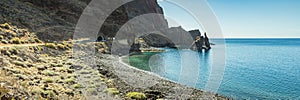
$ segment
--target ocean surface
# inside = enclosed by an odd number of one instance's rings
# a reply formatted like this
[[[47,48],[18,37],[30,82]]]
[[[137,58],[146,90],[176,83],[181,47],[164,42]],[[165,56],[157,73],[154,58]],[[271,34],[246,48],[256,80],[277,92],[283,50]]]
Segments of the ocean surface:
[[[212,50],[208,52],[203,53],[187,50],[165,49],[167,52],[159,53],[144,53],[136,55],[131,55],[128,60],[130,65],[143,70],[150,71],[161,76],[173,81],[194,87],[206,91],[211,91],[206,87],[209,83],[210,75],[213,72],[221,75],[220,82],[216,91],[218,94],[235,99],[287,99],[300,100],[300,39],[226,39],[223,43],[218,40],[212,40],[212,43],[217,44],[212,46]],[[215,60],[218,58],[226,58],[223,60]],[[219,56],[213,54],[223,54]],[[218,68],[214,70],[212,67]],[[226,65],[222,66],[223,62]]]

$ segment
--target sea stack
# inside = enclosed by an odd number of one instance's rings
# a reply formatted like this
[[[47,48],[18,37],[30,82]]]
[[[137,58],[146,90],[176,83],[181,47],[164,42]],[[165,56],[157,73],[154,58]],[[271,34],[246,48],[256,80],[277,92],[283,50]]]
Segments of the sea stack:
[[[194,37],[194,41],[192,45],[192,50],[202,51],[204,49],[206,51],[210,50],[211,48],[208,36],[207,35],[205,31],[204,36],[201,36],[201,34],[199,30],[195,30],[191,31],[188,31],[192,34],[190,35],[197,35],[192,37]],[[198,34],[195,34],[196,33]]]
[[[208,36],[207,35],[205,31],[204,36],[204,44],[205,44],[204,48],[206,51],[211,49],[211,48]]]

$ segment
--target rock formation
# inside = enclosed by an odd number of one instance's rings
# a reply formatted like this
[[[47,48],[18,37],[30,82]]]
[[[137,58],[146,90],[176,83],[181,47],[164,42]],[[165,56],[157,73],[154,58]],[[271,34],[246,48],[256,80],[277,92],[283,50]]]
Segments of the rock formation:
[[[207,50],[211,49],[211,48],[210,44],[209,39],[206,33],[204,34],[204,38],[205,50]]]
[[[201,32],[197,29],[195,30],[190,30],[189,32],[190,34],[193,38],[195,40],[197,36],[201,36]]]
[[[210,44],[209,39],[206,33],[204,33],[204,36],[198,35],[196,36],[195,40],[192,45],[192,49],[195,50],[202,51],[203,48],[206,52],[207,51],[211,49],[211,48]]]
[[[84,9],[88,5],[91,0],[2,0],[0,3],[0,23],[4,23],[8,22],[14,25],[18,26],[22,28],[27,28],[31,31],[36,33],[39,39],[46,41],[58,41],[72,39],[75,26]],[[146,30],[142,30],[141,32],[152,30],[158,30],[165,35],[161,38],[157,39],[157,36],[153,35],[147,35],[147,44],[150,44],[155,47],[163,47],[161,46],[174,47],[187,48],[191,43],[187,40],[194,40],[199,31],[195,30],[188,32],[180,27],[168,28],[168,24],[166,20],[163,15],[163,9],[159,5],[156,0],[135,0],[121,6],[112,13],[105,21],[99,32],[100,39],[114,37],[121,27],[125,24],[132,19],[145,14],[160,14],[161,16],[157,15],[146,19]],[[133,27],[127,26],[128,30],[140,29],[144,28],[136,24],[131,26]],[[188,36],[182,37],[182,34],[186,34],[190,33],[192,37]],[[109,2],[108,4],[103,4],[103,6],[109,6]],[[105,7],[99,10],[104,10]],[[131,41],[135,41],[132,38]]]
[[[140,37],[150,46],[155,47],[170,47],[175,48],[175,44],[170,40],[164,36],[157,34],[149,34],[145,36]]]
[[[117,9],[105,20],[104,24],[101,28],[100,33],[102,33],[108,36],[113,37],[114,37],[121,27],[127,22],[133,18],[137,17],[141,15],[154,13],[155,14],[163,14],[163,10],[162,9],[158,4],[156,0],[134,0],[134,1],[127,3],[124,5],[123,5]],[[168,28],[168,25],[166,19],[165,20],[164,16],[153,16],[153,18],[149,19],[147,24],[153,26],[153,28],[159,30]],[[128,27],[129,29],[135,26],[133,24],[132,27]],[[133,34],[135,33],[130,33]]]

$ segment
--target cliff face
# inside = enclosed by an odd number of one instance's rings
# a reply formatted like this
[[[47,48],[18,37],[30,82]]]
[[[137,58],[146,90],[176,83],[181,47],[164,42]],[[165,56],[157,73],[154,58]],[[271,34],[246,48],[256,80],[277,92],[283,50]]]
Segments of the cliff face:
[[[36,33],[39,38],[46,41],[57,41],[71,39],[74,31],[74,28],[80,16],[85,8],[91,0],[0,0],[0,23],[5,23],[7,22],[22,28],[27,28],[31,31]],[[156,0],[135,0],[132,2],[130,2],[120,7],[113,12],[107,19],[101,29],[100,33],[103,33],[109,36],[114,36],[121,26],[129,20],[137,16],[145,14],[152,13],[163,14],[162,8],[158,4]],[[167,28],[167,21],[162,17],[158,18],[153,18],[157,21],[153,21],[153,26],[159,28]],[[163,22],[163,25],[159,24],[159,25],[154,22]]]
[[[106,20],[100,31],[100,34],[104,34],[108,36],[113,37],[125,23],[134,18],[145,14],[163,14],[163,10],[162,9],[158,4],[156,0],[135,0],[131,2],[126,3],[128,4],[123,5],[114,11]],[[148,23],[145,23],[152,26],[153,26],[154,29],[164,29],[168,28],[167,22],[164,17],[165,16],[154,16],[150,19],[146,19]],[[134,27],[136,25],[131,25]],[[129,27],[128,27],[129,29],[133,27]]]
[[[28,28],[32,32],[36,33],[39,39],[46,41],[58,41],[72,39],[74,30],[78,20],[84,10],[91,0],[0,0],[0,23],[4,23],[8,22],[21,28]],[[160,30],[162,34],[166,34],[163,36],[168,36],[168,38],[172,38],[172,41],[168,40],[159,40],[154,38],[158,36],[148,35],[147,39],[148,44],[155,44],[160,47],[166,44],[172,44],[177,45],[183,42],[183,44],[187,46],[191,44],[189,39],[195,39],[194,35],[191,34],[193,38],[187,37],[182,37],[182,33],[186,34],[190,33],[179,27],[177,28],[168,28],[168,24],[166,20],[163,15],[163,10],[158,4],[157,0],[134,0],[123,5],[118,8],[108,16],[101,28],[98,35],[103,36],[114,37],[121,27],[123,27],[130,21],[134,19],[143,15],[150,14],[156,14],[158,15],[135,21],[135,24],[128,25],[126,28],[130,32],[123,35],[126,36],[131,36],[131,34],[141,33],[146,32],[150,30]],[[139,30],[140,28],[140,32],[130,33],[133,30]],[[108,6],[110,5],[104,3],[103,6]],[[99,10],[105,10],[105,7],[104,7]],[[166,37],[162,37],[161,39],[166,39]],[[103,2],[109,2],[108,0]]]

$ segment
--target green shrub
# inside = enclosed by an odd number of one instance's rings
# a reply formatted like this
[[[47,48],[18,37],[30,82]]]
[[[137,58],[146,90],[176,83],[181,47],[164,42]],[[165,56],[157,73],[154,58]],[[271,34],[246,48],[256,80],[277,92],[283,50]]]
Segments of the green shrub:
[[[53,83],[54,81],[54,79],[52,78],[44,78],[44,82],[47,83]]]
[[[53,97],[57,95],[52,91],[54,90],[45,90],[47,91],[42,91],[43,96],[44,95],[47,95],[49,97]],[[47,98],[46,100],[48,100]]]
[[[11,39],[11,42],[15,44],[22,44],[22,42],[19,38],[15,37]]]
[[[65,49],[66,47],[65,46],[61,44],[57,44],[57,47],[60,49]]]
[[[109,88],[104,91],[114,95],[121,93],[115,88]]]
[[[46,70],[41,73],[48,76],[56,76],[60,74],[54,71]]]
[[[8,50],[1,50],[1,53],[5,55],[10,56],[11,54],[12,53]]]
[[[20,79],[24,79],[24,80],[29,78],[25,75],[21,74],[16,74],[14,75]]]
[[[73,88],[77,89],[82,87],[83,86],[79,84],[75,84],[74,83]]]
[[[34,41],[37,43],[42,43],[42,41],[37,38],[34,38]]]
[[[146,99],[146,95],[144,93],[136,92],[129,92],[129,94],[128,92],[126,96],[129,98],[134,99],[140,100],[145,99]]]
[[[8,44],[8,41],[5,40],[1,40],[1,43],[6,44]]]
[[[37,87],[36,87],[32,89],[31,92],[37,94],[41,93],[43,90],[41,88]]]
[[[46,47],[54,49],[57,49],[56,45],[53,43],[46,43],[45,46]]]
[[[74,84],[76,80],[75,78],[68,78],[67,80],[66,78],[64,82],[68,84]]]
[[[5,24],[0,24],[0,27],[7,29],[10,29],[12,27],[7,23],[3,23]]]
[[[25,62],[17,61],[13,61],[12,63],[18,66],[25,67],[27,67],[27,64]]]

